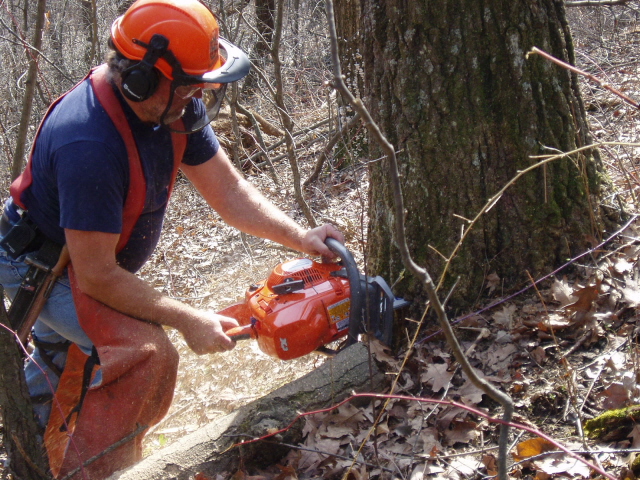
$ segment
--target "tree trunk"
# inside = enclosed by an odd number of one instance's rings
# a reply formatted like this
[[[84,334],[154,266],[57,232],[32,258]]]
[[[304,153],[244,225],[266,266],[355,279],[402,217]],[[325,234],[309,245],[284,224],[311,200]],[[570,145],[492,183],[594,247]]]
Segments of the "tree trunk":
[[[362,21],[361,0],[338,0],[334,2],[336,30],[338,34],[338,47],[340,55],[342,72],[345,78],[346,85],[355,96],[360,97],[364,96],[364,76],[362,66],[361,44],[362,40]]]
[[[37,15],[32,44],[34,49],[26,48],[26,53],[29,58],[29,65],[23,98],[20,122],[12,164],[12,180],[18,177],[22,170],[24,162],[24,156],[33,103],[33,99],[37,80],[39,51],[42,44],[42,37],[45,13],[46,0],[38,0],[37,7]]]
[[[0,303],[0,361],[0,404],[3,413],[2,434],[9,459],[8,468],[18,478],[26,480],[42,480],[52,478],[47,475],[48,469],[48,461],[42,445],[42,438],[35,421],[23,371],[23,358],[13,333],[3,327],[9,324],[4,305]],[[0,299],[4,294],[0,286]]]
[[[589,143],[587,123],[575,76],[537,56],[525,57],[534,45],[567,62],[574,63],[573,47],[562,0],[452,0],[404,2],[362,0],[365,97],[372,115],[398,152],[406,207],[407,235],[414,259],[438,279],[462,232],[492,196],[520,171],[539,161],[530,156],[571,150]],[[488,274],[497,273],[505,289],[519,288],[528,281],[528,273],[536,278],[588,248],[588,241],[602,234],[604,218],[598,205],[607,185],[597,151],[592,150],[552,162],[521,177],[475,225],[449,268],[444,287],[446,292],[460,277],[449,304],[466,309],[485,292],[485,280]],[[369,253],[372,269],[394,282],[404,270],[393,242],[393,204],[384,163],[377,162],[371,170]],[[405,297],[426,300],[419,281],[406,277],[396,289]],[[379,158],[379,148],[372,145],[371,158]]]
[[[278,441],[294,445],[303,439],[302,422],[290,423],[302,412],[308,412],[334,405],[356,392],[378,392],[387,386],[388,380],[381,366],[371,358],[369,350],[365,344],[357,343],[343,350],[333,359],[326,362],[308,374],[184,437],[174,444],[149,456],[129,469],[115,474],[108,480],[166,479],[190,480],[197,471],[196,478],[215,478],[224,472],[234,471],[239,468],[262,467],[272,464],[289,451],[288,447],[277,445]],[[229,448],[243,439],[261,437],[272,431],[281,429],[290,426],[271,442],[258,442],[235,448]]]

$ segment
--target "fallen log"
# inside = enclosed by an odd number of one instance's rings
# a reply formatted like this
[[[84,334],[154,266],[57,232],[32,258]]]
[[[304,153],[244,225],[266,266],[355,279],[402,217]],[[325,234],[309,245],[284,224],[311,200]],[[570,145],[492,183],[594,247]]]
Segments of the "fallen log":
[[[288,448],[274,443],[274,439],[286,444],[298,444],[302,439],[303,421],[297,422],[284,432],[266,442],[258,442],[235,446],[243,440],[261,437],[286,427],[301,413],[329,407],[356,392],[381,391],[385,384],[385,375],[374,359],[370,357],[366,344],[358,343],[347,348],[315,370],[301,378],[217,420],[163,449],[156,452],[130,468],[112,475],[108,480],[152,480],[167,479],[188,480],[199,474],[205,477],[215,478],[215,473],[234,472],[240,465],[244,467],[271,465],[287,453]]]

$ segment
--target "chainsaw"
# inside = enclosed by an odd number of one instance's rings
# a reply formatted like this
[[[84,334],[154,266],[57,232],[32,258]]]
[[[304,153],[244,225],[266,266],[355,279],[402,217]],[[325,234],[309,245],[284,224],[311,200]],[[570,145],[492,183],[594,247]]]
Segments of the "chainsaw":
[[[389,346],[392,340],[394,310],[409,304],[404,299],[396,298],[383,278],[366,276],[359,273],[355,260],[347,248],[335,239],[327,238],[326,245],[342,259],[337,263],[319,263],[306,258],[298,258],[276,265],[266,280],[249,286],[245,293],[245,301],[230,306],[217,313],[236,319],[240,325],[225,332],[234,340],[256,339],[260,349],[268,355],[283,360],[298,358],[315,351],[329,355],[335,354],[340,349],[332,349],[326,346],[346,336],[341,346],[343,348],[357,342],[360,334],[371,334]]]

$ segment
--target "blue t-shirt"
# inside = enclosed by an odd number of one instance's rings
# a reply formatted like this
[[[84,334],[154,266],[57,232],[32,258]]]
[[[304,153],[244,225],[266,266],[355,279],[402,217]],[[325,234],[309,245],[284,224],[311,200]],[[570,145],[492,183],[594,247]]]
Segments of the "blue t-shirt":
[[[121,234],[123,225],[123,211],[129,186],[129,166],[125,143],[93,92],[90,81],[86,80],[65,96],[47,117],[37,139],[32,160],[32,185],[21,195],[32,219],[47,237],[61,244],[65,243],[64,228]],[[137,271],[149,258],[158,242],[166,209],[174,159],[170,132],[166,128],[141,122],[114,87],[125,113],[138,148],[146,182],[146,198],[143,211],[126,246],[117,256],[118,264],[132,272]],[[213,157],[220,147],[211,126],[202,130],[189,135],[183,163],[189,165],[199,165]],[[193,98],[184,117],[192,116],[194,109],[203,108],[201,101]]]

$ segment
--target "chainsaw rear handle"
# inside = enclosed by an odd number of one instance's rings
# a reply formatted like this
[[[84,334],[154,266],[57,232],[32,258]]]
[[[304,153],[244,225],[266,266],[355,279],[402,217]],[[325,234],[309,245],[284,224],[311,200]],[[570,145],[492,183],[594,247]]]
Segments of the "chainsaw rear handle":
[[[225,331],[225,334],[233,340],[237,342],[238,341],[248,340],[253,338],[253,339],[257,338],[252,326],[253,325],[241,325],[243,326],[234,327],[229,330]]]
[[[344,245],[334,238],[327,237],[324,242],[330,250],[340,257],[345,268],[350,286],[350,305],[349,330],[347,338],[347,346],[357,342],[362,322],[363,295],[361,286],[360,275],[357,265],[353,256],[349,250]]]

